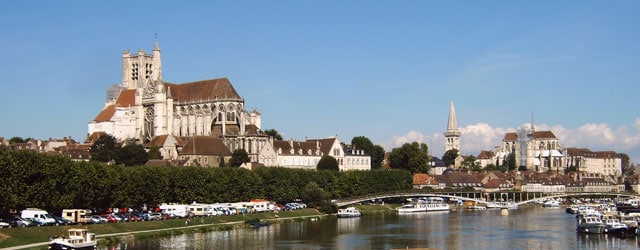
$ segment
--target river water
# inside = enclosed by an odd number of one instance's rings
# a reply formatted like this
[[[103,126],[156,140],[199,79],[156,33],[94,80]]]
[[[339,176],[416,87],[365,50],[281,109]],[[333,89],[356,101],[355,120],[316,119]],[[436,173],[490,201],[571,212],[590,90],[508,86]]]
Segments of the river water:
[[[98,249],[373,249],[414,248],[459,249],[639,249],[640,243],[637,237],[620,238],[609,235],[588,235],[576,233],[575,226],[576,220],[574,215],[566,213],[563,208],[521,208],[508,211],[508,215],[498,210],[472,211],[428,212],[409,214],[367,214],[359,218],[338,218],[331,216],[317,220],[291,221],[253,229],[238,229],[227,231],[187,234],[151,239],[124,241],[116,245],[104,247]]]

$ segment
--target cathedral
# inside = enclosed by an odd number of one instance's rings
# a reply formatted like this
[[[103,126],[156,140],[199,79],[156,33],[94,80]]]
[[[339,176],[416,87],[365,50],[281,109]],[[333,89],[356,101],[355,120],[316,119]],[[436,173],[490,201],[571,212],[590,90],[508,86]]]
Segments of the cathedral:
[[[178,150],[166,146],[164,141],[168,139],[178,146],[188,143],[189,139],[196,136],[208,136],[219,140],[231,151],[240,148],[245,149],[251,157],[257,159],[257,154],[269,137],[260,130],[261,116],[257,110],[245,111],[244,100],[236,91],[228,79],[222,78],[177,84],[164,81],[162,77],[162,67],[161,52],[157,40],[152,53],[147,55],[141,48],[135,55],[125,50],[122,55],[122,83],[109,88],[107,92],[107,100],[102,111],[88,125],[88,136],[93,139],[99,134],[108,133],[121,142],[133,141],[147,145],[154,142],[162,148],[161,152],[165,159],[176,159]]]
[[[107,92],[107,100],[102,110],[88,125],[88,135],[87,142],[91,143],[104,134],[112,135],[121,143],[134,143],[143,144],[147,149],[158,147],[164,160],[172,161],[171,165],[204,166],[214,167],[223,165],[229,160],[236,149],[242,149],[246,151],[251,161],[249,168],[253,165],[313,169],[324,155],[334,156],[341,170],[371,170],[371,158],[364,151],[343,143],[337,137],[309,140],[302,142],[275,140],[261,130],[261,114],[256,110],[246,111],[244,101],[227,78],[223,78],[176,84],[163,81],[161,53],[157,40],[152,52],[148,54],[141,48],[135,55],[125,50],[122,56],[122,82],[109,88]]]

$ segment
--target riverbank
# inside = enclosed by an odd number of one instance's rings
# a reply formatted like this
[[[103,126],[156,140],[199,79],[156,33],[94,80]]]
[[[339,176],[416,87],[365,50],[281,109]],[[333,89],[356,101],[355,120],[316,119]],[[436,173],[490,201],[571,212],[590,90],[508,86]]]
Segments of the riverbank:
[[[277,213],[258,213],[241,215],[193,218],[189,221],[185,219],[175,219],[155,221],[81,225],[65,226],[55,226],[0,229],[0,248],[5,249],[46,249],[50,236],[57,235],[64,235],[69,228],[78,227],[88,228],[91,232],[95,233],[98,240],[98,244],[106,244],[116,241],[121,237],[134,237],[139,238],[158,237],[175,234],[229,230],[236,228],[251,227],[247,222],[254,221],[269,221],[270,223],[287,220],[303,220],[312,217],[320,217],[325,215],[314,209],[308,208],[291,211],[281,211]]]

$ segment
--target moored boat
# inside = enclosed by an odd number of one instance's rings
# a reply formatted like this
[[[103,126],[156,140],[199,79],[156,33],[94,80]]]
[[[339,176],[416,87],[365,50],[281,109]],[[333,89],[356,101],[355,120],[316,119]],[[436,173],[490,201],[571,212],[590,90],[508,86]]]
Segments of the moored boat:
[[[409,203],[397,208],[398,213],[408,213],[421,212],[425,212],[427,211],[425,205],[422,203]]]
[[[342,209],[338,209],[337,216],[339,218],[361,217],[361,212],[357,209],[354,207],[349,207]]]
[[[601,217],[593,216],[578,216],[577,227],[577,231],[582,233],[599,234],[603,233],[605,229],[605,225],[600,218]]]
[[[96,249],[96,245],[97,241],[94,233],[90,233],[87,229],[82,229],[72,228],[68,230],[67,235],[62,237],[56,237],[50,241],[48,249],[57,250],[71,250],[69,249],[83,250]]]
[[[512,209],[516,209],[518,208],[518,204],[514,202],[500,201],[502,202],[489,202],[486,204],[486,208],[498,208],[503,209],[501,208]]]

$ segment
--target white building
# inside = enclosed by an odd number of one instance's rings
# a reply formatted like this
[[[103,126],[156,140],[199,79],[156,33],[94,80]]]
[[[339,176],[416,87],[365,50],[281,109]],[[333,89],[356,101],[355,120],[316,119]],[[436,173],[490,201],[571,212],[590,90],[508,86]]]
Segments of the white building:
[[[262,148],[262,151],[259,156],[259,163],[269,166],[275,166],[304,169],[315,170],[319,161],[323,156],[328,155],[335,158],[341,171],[352,170],[371,170],[371,157],[361,150],[352,149],[351,147],[341,143],[337,137],[331,137],[323,139],[313,139],[304,141],[282,140],[276,140]]]

